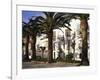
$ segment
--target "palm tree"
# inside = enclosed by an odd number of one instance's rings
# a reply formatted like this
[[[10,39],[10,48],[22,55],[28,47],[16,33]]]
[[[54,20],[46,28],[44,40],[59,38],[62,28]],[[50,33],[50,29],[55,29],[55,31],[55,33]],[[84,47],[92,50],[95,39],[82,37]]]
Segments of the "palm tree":
[[[25,50],[26,55],[25,56],[25,60],[29,60],[29,59],[28,55],[29,57],[28,53],[29,55],[28,51],[29,53],[28,48],[29,40],[30,32],[29,34],[30,30],[29,32],[29,27],[27,23],[23,22],[22,23],[22,39],[25,38],[26,39],[26,43],[25,44],[22,40],[22,44],[23,46],[21,47],[25,46],[26,50],[25,48],[26,52]]]
[[[89,65],[88,54],[88,37],[89,33],[88,32],[89,28],[88,24],[89,14],[73,14],[73,17],[76,18],[80,19],[80,30],[82,41],[82,52],[81,59],[82,57],[81,65]]]
[[[73,48],[73,57],[75,61],[75,43],[76,45],[75,40],[76,35],[74,31],[74,33],[72,39],[71,47]]]
[[[70,50],[71,42],[71,33],[69,29],[67,30],[66,31],[67,43],[68,43],[67,47],[68,51],[68,54],[70,54]]]
[[[38,22],[39,22],[38,19],[38,17],[34,17],[34,15],[29,21],[28,25],[29,25],[30,30],[32,38],[32,50],[33,54],[32,55],[32,59],[35,60],[36,58],[36,36],[38,35],[39,36],[40,35],[42,31],[42,27],[40,26]]]
[[[32,43],[31,41],[32,45],[31,44],[33,54],[32,55],[32,59],[34,59],[35,61],[36,57],[36,46],[35,48],[36,40],[36,36],[39,35],[39,34],[41,30],[41,29],[37,23],[36,24],[37,20],[36,22],[37,19],[33,20],[33,18],[32,20],[33,16],[29,21],[28,23],[23,22],[22,27],[23,25],[23,30],[22,28],[23,32],[22,30],[23,34],[23,37],[26,37],[26,41],[27,39],[26,43],[25,47],[26,45],[26,59],[28,59],[29,53],[28,46],[29,48],[28,44],[29,46],[29,37],[32,36]]]
[[[58,29],[60,27],[67,27],[70,31],[71,29],[67,26],[64,26],[66,25],[63,23],[68,23],[68,24],[69,26],[69,22],[68,22],[69,20],[69,16],[70,18],[69,14],[62,13],[48,12],[43,12],[45,15],[45,17],[41,16],[41,18],[39,15],[38,20],[39,21],[38,24],[39,22],[42,27],[43,25],[43,28],[48,37],[48,61],[49,63],[53,62],[53,53],[52,55],[53,51],[53,46],[52,41],[53,43],[53,29],[57,29],[56,28]]]
[[[82,42],[82,60],[81,64],[84,65],[89,65],[88,54],[88,28],[89,30],[88,22],[89,14],[84,14],[80,15],[80,22],[81,20],[80,25],[81,32]]]

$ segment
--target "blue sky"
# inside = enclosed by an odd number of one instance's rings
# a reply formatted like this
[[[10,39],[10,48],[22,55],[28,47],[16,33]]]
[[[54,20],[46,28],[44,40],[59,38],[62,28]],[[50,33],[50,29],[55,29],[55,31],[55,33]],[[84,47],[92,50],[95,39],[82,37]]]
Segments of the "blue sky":
[[[38,11],[29,11],[25,10],[25,12],[23,9],[22,14],[22,20],[27,23],[32,16],[42,16],[44,14],[42,12]]]

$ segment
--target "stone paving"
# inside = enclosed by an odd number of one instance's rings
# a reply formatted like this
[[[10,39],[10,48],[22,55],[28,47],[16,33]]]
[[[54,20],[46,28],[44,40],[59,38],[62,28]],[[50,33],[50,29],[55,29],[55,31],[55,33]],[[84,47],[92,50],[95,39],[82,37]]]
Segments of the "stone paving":
[[[58,67],[71,67],[78,66],[80,64],[78,63],[72,63],[60,62],[52,63],[44,62],[36,61],[32,61],[30,62],[24,62],[22,63],[22,67],[23,69],[36,68],[51,68],[55,67],[53,68]]]

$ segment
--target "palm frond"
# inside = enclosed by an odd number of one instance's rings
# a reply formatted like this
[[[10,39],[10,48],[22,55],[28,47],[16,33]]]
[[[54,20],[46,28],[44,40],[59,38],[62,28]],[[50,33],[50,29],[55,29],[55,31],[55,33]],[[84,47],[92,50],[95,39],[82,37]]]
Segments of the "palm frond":
[[[65,25],[63,26],[65,27],[71,31],[73,30],[69,27]]]

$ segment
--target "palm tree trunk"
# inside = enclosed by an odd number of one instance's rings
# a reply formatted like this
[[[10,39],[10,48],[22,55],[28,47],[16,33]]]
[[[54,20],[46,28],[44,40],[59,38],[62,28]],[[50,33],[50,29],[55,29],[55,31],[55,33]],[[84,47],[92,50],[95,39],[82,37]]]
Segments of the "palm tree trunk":
[[[52,29],[49,33],[48,31],[48,62],[51,63],[53,62],[53,48],[52,44],[53,36],[53,31]]]
[[[74,60],[75,62],[75,39],[74,41],[73,50],[73,54]]]
[[[32,43],[32,53],[33,51],[32,58],[34,60],[36,60],[36,35],[33,35],[32,38],[33,42]]]
[[[29,43],[29,35],[27,35],[26,38],[27,42],[26,43],[26,60],[29,60],[29,51],[28,49],[29,45],[28,47]]]
[[[70,54],[70,40],[68,40],[68,54]]]
[[[87,33],[88,27],[88,23],[86,18],[82,18],[81,21],[80,25],[82,36],[82,59],[81,64],[84,65],[89,65],[88,54],[88,31]]]

